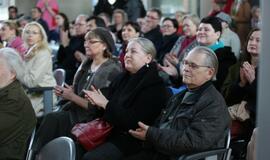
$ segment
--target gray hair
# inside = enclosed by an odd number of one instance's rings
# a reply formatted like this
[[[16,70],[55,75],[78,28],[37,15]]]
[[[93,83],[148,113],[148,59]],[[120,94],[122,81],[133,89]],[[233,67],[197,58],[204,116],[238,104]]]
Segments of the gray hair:
[[[38,48],[42,49],[45,48],[50,48],[48,47],[47,36],[46,31],[44,29],[38,22],[32,21],[34,22],[31,22],[27,24],[26,25],[23,30],[22,35],[22,39],[23,37],[24,42],[26,42],[26,31],[27,31],[29,27],[34,26],[38,27],[40,31],[41,36],[41,40],[38,44]]]
[[[140,37],[136,38],[133,38],[129,40],[129,43],[134,43],[134,42],[139,44],[144,52],[147,54],[150,54],[152,57],[152,61],[155,58],[156,54],[156,50],[154,44],[148,39]]]
[[[5,61],[6,59],[7,66],[10,70],[10,71],[15,73],[16,75],[16,79],[23,83],[23,79],[25,70],[23,61],[19,54],[15,49],[10,48],[6,47],[7,48],[1,48],[0,51],[0,56],[4,57]]]
[[[205,66],[209,66],[210,68],[214,68],[215,71],[213,76],[212,79],[212,80],[216,80],[216,75],[218,70],[218,66],[219,64],[218,59],[215,53],[215,52],[208,48],[203,46],[198,46],[194,48],[187,54],[202,54],[206,55],[206,58],[204,60],[204,64]]]
[[[184,19],[188,19],[192,21],[195,25],[197,27],[197,29],[200,23],[200,18],[195,14],[188,14],[184,16],[183,19],[184,21]]]

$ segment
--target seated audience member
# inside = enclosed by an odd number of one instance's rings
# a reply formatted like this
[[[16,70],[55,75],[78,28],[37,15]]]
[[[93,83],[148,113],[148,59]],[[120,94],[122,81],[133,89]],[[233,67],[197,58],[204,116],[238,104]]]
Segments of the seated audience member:
[[[15,21],[5,21],[7,22],[3,22],[3,26],[1,28],[1,32],[0,36],[2,41],[6,41],[7,42],[6,47],[8,47],[16,49],[18,53],[19,53],[22,58],[24,58],[24,54],[25,54],[27,49],[26,48],[24,44],[23,45],[23,40],[21,38],[19,34],[18,27]]]
[[[130,21],[129,21],[125,23],[122,29],[122,36],[123,42],[119,52],[119,59],[123,67],[124,67],[124,58],[126,54],[126,48],[130,39],[134,38],[138,38],[139,37],[141,33],[140,31],[140,27],[138,23]]]
[[[259,6],[253,6],[251,10],[251,28],[260,28],[261,26],[262,21],[261,16],[261,10]]]
[[[260,51],[261,37],[261,33],[260,29],[252,29],[247,38],[247,43],[245,47],[243,58],[239,62],[234,65],[230,67],[228,75],[222,87],[222,92],[226,101],[228,106],[231,106],[237,104],[245,103],[244,106],[245,111],[248,113],[248,117],[244,118],[244,119],[234,114],[232,114],[235,123],[241,123],[240,128],[234,128],[234,122],[232,128],[232,138],[238,138],[245,139],[248,141],[250,137],[255,126],[256,117],[256,113],[257,107],[256,108],[257,96],[257,85],[258,67]]]
[[[186,14],[185,12],[179,10],[175,12],[174,17],[177,21],[178,22],[178,26],[177,33],[180,37],[183,33],[183,19]]]
[[[89,89],[91,85],[95,86],[97,89],[104,88],[108,87],[112,81],[121,71],[121,66],[120,62],[116,59],[112,59],[112,53],[115,48],[114,42],[110,33],[110,32],[103,28],[97,28],[92,31],[88,32],[85,37],[85,42],[84,44],[86,52],[87,59],[82,63],[77,72],[74,79],[73,87],[66,85],[64,87],[58,86],[55,87],[55,94],[69,101],[63,106],[64,108],[62,111],[54,113],[49,114],[45,116],[36,135],[37,139],[35,146],[37,152],[38,150],[48,142],[53,139],[61,136],[65,136],[72,137],[71,132],[72,127],[77,123],[85,122],[90,121],[99,116],[100,111],[91,105],[84,97],[83,89]]]
[[[72,20],[69,24],[69,31],[70,37],[72,37],[76,36],[75,23],[74,19],[73,22]]]
[[[11,20],[15,20],[18,19],[20,15],[18,13],[18,8],[15,6],[9,6],[8,9],[8,14],[9,18],[7,19]]]
[[[24,83],[26,87],[30,88],[35,87],[52,87],[56,85],[56,82],[53,74],[52,67],[51,49],[48,47],[47,36],[44,29],[39,23],[35,22],[29,22],[25,27],[22,34],[23,41],[24,41],[28,48],[28,50],[24,57],[25,61]],[[36,114],[39,116],[43,114],[43,97],[42,93],[33,92],[28,94],[34,108]],[[54,95],[54,103],[56,102],[56,98]]]
[[[102,27],[106,28],[106,25],[103,19],[97,16],[92,16],[88,18],[87,19],[87,31],[90,31],[96,29],[98,27]]]
[[[61,38],[61,40],[57,56],[56,68],[61,68],[65,70],[66,72],[66,80],[65,82],[69,85],[71,85],[73,81],[74,77],[75,74],[81,62],[84,58],[85,50],[83,44],[84,46],[84,37],[87,32],[87,21],[86,23],[87,16],[85,15],[78,15],[75,21],[74,27],[75,26],[76,35],[69,38],[67,34],[64,34]]]
[[[98,14],[98,17],[102,18],[104,20],[106,28],[108,28],[111,24],[111,19],[109,15],[105,12],[101,12],[103,13]]]
[[[178,26],[178,22],[174,19],[172,19],[168,17],[166,18],[164,18],[162,24],[161,29],[162,27],[163,43],[158,53],[156,58],[159,63],[162,63],[163,61],[163,59],[166,53],[170,52],[170,51],[173,47],[178,38],[177,32]]]
[[[127,15],[125,11],[121,9],[115,9],[113,12],[112,25],[110,26],[109,27],[112,32],[113,33],[114,33],[117,39],[116,38],[116,42],[120,43],[122,42],[121,31],[121,30],[123,26],[127,21]]]
[[[200,20],[198,16],[193,14],[191,14],[183,17],[183,35],[178,38],[173,47],[168,54],[167,53],[165,59],[169,61],[171,63],[176,66],[179,62],[181,62],[185,54],[187,53],[197,45],[198,45],[196,41],[196,34],[198,26],[200,22]]]
[[[135,129],[138,127],[137,123],[139,120],[148,124],[152,124],[159,114],[166,103],[167,99],[167,92],[164,84],[162,80],[158,75],[157,64],[153,62],[156,51],[153,44],[150,40],[143,38],[134,38],[129,41],[127,48],[127,52],[125,56],[125,66],[126,72],[119,76],[109,87],[108,95],[103,94],[92,88],[92,91],[86,91],[86,96],[90,102],[104,111],[103,118],[113,126],[112,132],[105,143],[92,150],[89,151],[84,155],[83,160],[87,160],[91,159],[98,160],[102,160],[106,159],[115,160],[121,159],[125,156],[134,154],[141,150],[141,141],[128,134],[128,129]]]
[[[223,42],[219,41],[220,36],[222,31],[221,21],[216,17],[206,17],[201,20],[201,21],[196,34],[196,38],[198,45],[205,46],[213,50],[217,57],[219,62],[218,70],[217,72],[216,81],[213,82],[218,91],[220,91],[222,85],[227,75],[229,67],[235,63],[236,61],[236,57],[235,57],[233,52],[231,52],[231,48],[229,47],[224,46]],[[179,72],[176,71],[180,68],[173,65],[168,61],[164,64],[166,66],[160,68],[174,78],[171,78],[173,82],[177,85],[182,81],[180,80],[179,80],[181,76]]]
[[[231,47],[232,51],[237,59],[241,58],[240,57],[240,50],[241,46],[239,36],[234,32],[230,29],[230,25],[232,21],[231,17],[227,14],[223,12],[220,12],[220,13],[215,16],[219,18],[220,18],[222,26],[222,33],[220,39],[224,44],[224,46],[228,46]]]
[[[32,21],[30,16],[23,16],[21,17],[17,20],[17,21],[19,33],[19,35],[21,35],[23,30],[26,25],[27,24]]]
[[[36,121],[35,113],[32,107],[31,103],[29,99],[25,93],[23,88],[21,84],[23,81],[24,71],[23,62],[21,58],[15,50],[10,48],[2,48],[0,51],[0,145],[0,160],[9,160],[14,159],[21,160],[25,158],[25,152],[27,148],[28,140],[32,132],[35,127]]]
[[[43,19],[42,18],[42,10],[40,8],[36,7],[34,7],[33,9],[32,7],[31,14],[32,19],[40,24],[41,24],[41,25],[44,29],[47,35],[48,38],[49,36],[49,28],[47,22]]]
[[[143,35],[146,38],[152,41],[157,51],[158,53],[162,45],[163,41],[163,39],[161,31],[159,24],[160,21],[162,16],[162,12],[158,9],[157,8],[153,8],[148,11],[147,10],[147,14],[145,18],[145,22],[141,29],[142,29]]]
[[[63,36],[68,36],[70,39],[69,30],[69,22],[68,17],[63,13],[62,12],[58,13],[55,17],[56,23],[56,27],[55,29],[50,31],[50,36],[49,41],[53,40],[54,41],[57,43],[61,40]]]
[[[231,13],[230,14],[234,22],[235,26],[235,31],[238,35],[240,39],[241,43],[241,47],[244,47],[245,46],[244,42],[245,43],[247,39],[246,38],[250,30],[251,11],[250,1],[248,0],[234,0],[232,7]],[[242,49],[244,48],[240,48]]]
[[[230,124],[230,117],[224,100],[221,94],[216,89],[211,82],[216,75],[218,66],[218,60],[213,51],[208,48],[199,46],[189,52],[183,61],[182,69],[183,75],[183,82],[187,85],[187,89],[173,96],[169,101],[165,109],[162,113],[158,126],[147,126],[150,125],[142,121],[138,123],[139,127],[140,128],[129,130],[129,133],[133,136],[141,140],[144,140],[148,148],[126,159],[131,160],[152,160],[156,159],[161,160],[177,159],[180,155],[198,152],[217,148],[224,147],[226,138]]]

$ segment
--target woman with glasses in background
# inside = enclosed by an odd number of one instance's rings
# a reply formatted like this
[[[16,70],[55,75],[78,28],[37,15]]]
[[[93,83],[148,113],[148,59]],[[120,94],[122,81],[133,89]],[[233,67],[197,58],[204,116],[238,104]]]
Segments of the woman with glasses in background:
[[[124,59],[126,52],[126,48],[128,43],[130,39],[134,38],[138,38],[141,34],[140,26],[138,26],[140,25],[136,22],[129,21],[125,23],[122,29],[122,36],[123,42],[121,47],[120,48],[119,55],[119,59],[122,64],[123,68],[125,66],[124,63]]]
[[[83,90],[89,90],[91,85],[98,89],[103,89],[109,86],[113,80],[122,70],[121,65],[118,60],[119,59],[112,58],[112,53],[115,49],[115,45],[112,37],[109,31],[104,28],[99,27],[89,32],[85,35],[84,47],[85,47],[87,59],[81,64],[76,74],[73,83],[73,87],[66,84],[63,86],[56,86],[54,91],[56,95],[61,97],[68,101],[63,106],[61,111],[48,114],[45,116],[36,135],[37,139],[34,149],[38,152],[46,143],[58,137],[62,136],[66,136],[74,138],[71,134],[71,129],[76,123],[80,123],[90,121],[100,116],[101,110],[95,107],[89,102],[84,98],[84,94]],[[80,154],[80,149],[78,149],[77,155],[79,160]]]
[[[25,74],[23,79],[25,84],[27,88],[38,87],[52,87],[56,85],[56,82],[53,75],[52,66],[51,50],[49,49],[48,45],[46,32],[40,24],[36,22],[29,22],[25,27],[23,31],[22,36],[23,40],[28,48],[28,50],[25,55]],[[28,95],[31,101],[35,111],[36,115],[39,116],[43,115],[43,95],[40,93],[29,93]],[[55,103],[56,98],[54,98]]]

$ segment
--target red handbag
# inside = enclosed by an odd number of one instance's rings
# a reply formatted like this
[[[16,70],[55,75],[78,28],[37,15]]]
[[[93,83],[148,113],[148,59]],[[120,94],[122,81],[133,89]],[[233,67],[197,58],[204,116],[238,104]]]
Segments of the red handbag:
[[[102,118],[98,118],[94,120],[86,123],[79,123],[74,126],[71,131],[72,134],[76,137],[79,142],[87,151],[91,150],[101,144],[104,143],[107,137],[110,133],[112,129],[112,127],[109,123],[105,121]]]

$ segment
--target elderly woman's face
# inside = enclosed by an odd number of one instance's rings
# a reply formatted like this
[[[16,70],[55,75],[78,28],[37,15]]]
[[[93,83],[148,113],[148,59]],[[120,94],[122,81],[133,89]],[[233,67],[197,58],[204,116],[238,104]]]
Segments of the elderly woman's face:
[[[183,29],[184,35],[189,36],[187,37],[192,37],[196,35],[197,27],[189,18],[185,18],[183,21]]]
[[[142,48],[138,43],[134,42],[130,42],[127,47],[126,52],[126,54],[124,58],[125,66],[126,70],[130,72],[131,73],[135,73],[146,64],[150,63],[152,59],[152,57],[151,55],[144,52]]]
[[[204,46],[208,46],[214,44],[217,40],[218,42],[219,35],[220,37],[220,32],[215,32],[215,31],[211,24],[201,23],[198,28],[197,34],[196,38],[199,43]]]
[[[10,70],[7,65],[7,63],[5,59],[5,58],[0,55],[0,89],[3,88],[12,82],[15,78],[15,74],[12,72]]]
[[[32,46],[42,41],[42,37],[41,33],[42,35],[40,28],[35,25],[31,25],[27,27],[24,32],[25,35],[24,38],[25,36],[24,40],[27,44],[27,45],[31,47]]]
[[[97,38],[85,38],[84,45],[86,53],[86,57],[87,56],[91,58],[94,58],[98,56],[103,56],[104,52],[106,48],[106,44],[105,46],[104,42]]]

